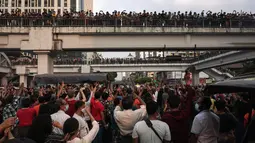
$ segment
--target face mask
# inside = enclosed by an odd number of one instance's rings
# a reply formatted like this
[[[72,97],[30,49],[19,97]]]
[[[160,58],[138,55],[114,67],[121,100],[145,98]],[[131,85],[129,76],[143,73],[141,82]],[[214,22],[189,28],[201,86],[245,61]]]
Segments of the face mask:
[[[81,111],[84,113],[86,113],[86,111],[84,107]]]
[[[65,111],[68,111],[69,107],[69,105],[66,105],[65,107]]]
[[[199,106],[199,104],[197,102],[195,105],[195,110],[199,112],[200,111]]]

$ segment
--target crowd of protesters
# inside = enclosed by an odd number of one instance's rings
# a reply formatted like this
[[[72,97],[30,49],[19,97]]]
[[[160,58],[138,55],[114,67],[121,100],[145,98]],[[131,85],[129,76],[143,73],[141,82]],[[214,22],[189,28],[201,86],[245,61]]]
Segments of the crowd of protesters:
[[[75,65],[94,64],[148,64],[167,63],[184,63],[191,62],[191,60],[170,61],[168,61],[162,58],[147,59],[143,59],[125,58],[103,58],[93,59],[87,62],[87,60],[86,59],[78,58],[74,58],[70,59],[58,59],[54,60],[54,64],[57,65]],[[37,65],[37,59],[35,58],[29,59],[31,58],[22,58],[20,59],[12,60],[12,64],[15,65]]]
[[[77,12],[69,11],[71,12],[65,11],[61,16],[60,12],[44,10],[42,13],[28,12],[22,12],[18,9],[11,12],[12,13],[4,12],[0,12],[0,16],[1,20],[0,22],[0,26],[153,26],[188,27],[207,27],[244,28],[255,27],[255,14],[246,12],[238,12],[234,11],[230,13],[222,11],[221,12],[203,11],[201,13],[189,11],[181,12],[168,12],[164,11],[160,12],[148,12],[145,10],[142,12],[138,12],[115,11],[111,13],[107,11],[107,12],[99,11],[101,12],[83,11]]]
[[[242,141],[243,137],[247,134],[251,139],[255,129],[245,134],[245,129],[248,125],[249,112],[251,108],[255,109],[254,105],[249,104],[250,96],[247,94],[217,94],[209,96],[203,95],[203,87],[199,86],[193,87],[189,85],[178,85],[174,86],[166,83],[147,83],[140,85],[128,85],[126,86],[116,85],[112,88],[109,83],[101,84],[97,83],[76,85],[66,84],[63,82],[57,86],[48,85],[37,88],[25,88],[23,83],[18,87],[14,87],[11,83],[0,90],[1,92],[1,104],[2,124],[0,125],[1,141],[12,142],[35,143],[91,143],[89,142],[98,143],[157,143],[161,142],[168,143],[239,143],[247,143]],[[254,109],[251,116],[255,117],[255,111]]]
[[[140,58],[99,58],[99,57],[91,59],[87,59],[75,57],[69,58],[58,58],[54,59],[54,64],[57,65],[71,65],[96,64],[149,64],[168,63],[189,63],[197,61],[202,60],[225,53],[230,51],[207,51],[195,57],[193,56],[182,56],[184,55],[177,56],[171,55],[173,56],[166,56],[165,58],[161,57],[157,57],[145,58],[146,59]],[[37,58],[31,57],[22,57],[20,58],[13,58],[11,61],[13,65],[37,65]]]

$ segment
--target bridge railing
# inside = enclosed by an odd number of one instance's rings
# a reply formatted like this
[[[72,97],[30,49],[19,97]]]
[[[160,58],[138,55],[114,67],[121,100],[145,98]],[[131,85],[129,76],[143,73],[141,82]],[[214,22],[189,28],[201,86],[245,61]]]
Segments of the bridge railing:
[[[168,61],[150,60],[142,60],[144,61],[138,60],[118,60],[114,61],[108,60],[92,60],[87,62],[86,60],[78,61],[68,60],[58,61],[54,61],[54,65],[87,65],[85,64],[94,65],[92,64],[97,65],[101,64],[104,65],[108,65],[106,64],[113,65],[130,64],[159,64],[176,63],[191,63],[192,61],[193,60],[184,59],[186,60],[176,61]],[[12,61],[12,65],[37,65],[37,59],[33,59],[35,60],[24,60]]]
[[[139,18],[97,18],[54,18],[56,17],[50,18],[38,18],[30,17],[21,18],[17,17],[9,18],[0,17],[0,26],[3,27],[54,27],[52,26],[59,27],[174,27],[207,28],[255,28],[255,19],[205,19],[207,18],[191,19],[178,20],[172,19],[161,19]]]

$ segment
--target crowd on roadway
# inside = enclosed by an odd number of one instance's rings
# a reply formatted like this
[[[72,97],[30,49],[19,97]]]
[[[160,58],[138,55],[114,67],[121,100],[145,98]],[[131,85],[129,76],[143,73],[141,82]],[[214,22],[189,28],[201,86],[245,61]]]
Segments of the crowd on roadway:
[[[249,103],[250,97],[245,94],[217,94],[209,96],[203,95],[203,86],[193,87],[187,84],[174,86],[169,84],[156,82],[139,85],[125,85],[127,86],[116,85],[112,88],[108,83],[100,84],[96,82],[92,84],[73,85],[62,83],[56,86],[50,85],[34,88],[25,88],[23,83],[19,87],[15,87],[10,83],[1,89],[1,102],[0,106],[2,118],[0,127],[1,137],[1,142],[6,141],[6,143],[16,142],[31,143],[91,143],[132,143],[160,143],[158,142],[171,143],[240,143],[244,135],[245,128],[248,124],[249,109],[254,108],[254,103],[251,108]],[[255,110],[254,109],[252,114],[255,118]]]
[[[197,12],[188,11],[182,12],[168,12],[163,10],[162,12],[148,12],[145,10],[142,12],[115,11],[111,13],[107,11],[107,12],[99,11],[101,12],[83,11],[78,12],[70,11],[71,12],[65,11],[62,15],[60,12],[44,10],[42,13],[28,12],[22,12],[18,9],[11,12],[12,13],[4,12],[0,12],[0,26],[159,26],[182,27],[246,27],[255,27],[255,14],[250,12],[235,12],[237,11],[230,12],[226,12],[222,11],[218,12],[207,11]]]

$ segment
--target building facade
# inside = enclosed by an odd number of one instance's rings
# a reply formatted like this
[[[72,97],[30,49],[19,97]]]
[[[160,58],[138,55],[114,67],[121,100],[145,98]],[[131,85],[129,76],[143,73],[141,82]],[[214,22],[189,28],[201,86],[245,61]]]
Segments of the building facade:
[[[64,11],[68,11],[72,10],[77,11],[85,10],[85,11],[89,10],[93,11],[93,0],[0,0],[0,10],[4,12],[8,12],[10,13],[19,9],[22,11],[20,12],[36,12],[41,13],[45,9],[48,11],[54,11],[63,14]]]

